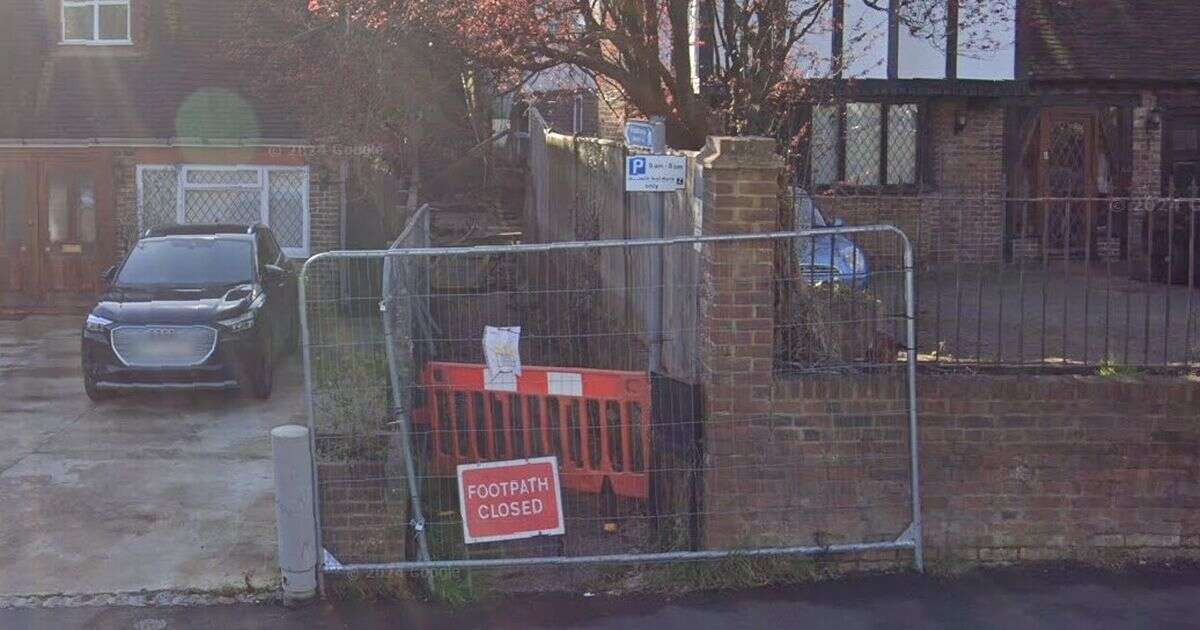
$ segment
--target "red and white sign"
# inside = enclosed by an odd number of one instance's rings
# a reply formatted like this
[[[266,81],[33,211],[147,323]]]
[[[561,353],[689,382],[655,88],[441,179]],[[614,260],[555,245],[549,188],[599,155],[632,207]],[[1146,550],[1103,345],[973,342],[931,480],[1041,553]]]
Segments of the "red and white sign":
[[[463,517],[464,539],[467,544],[526,538],[542,535],[560,535],[564,533],[562,504],[556,456],[458,465],[457,472],[461,513]]]

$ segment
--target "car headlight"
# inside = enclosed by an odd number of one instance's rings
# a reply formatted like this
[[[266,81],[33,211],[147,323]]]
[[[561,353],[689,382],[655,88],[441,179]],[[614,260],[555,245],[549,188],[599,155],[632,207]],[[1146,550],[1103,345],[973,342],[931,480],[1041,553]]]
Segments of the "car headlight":
[[[106,331],[108,326],[113,325],[113,321],[93,314],[89,314],[85,322],[85,330],[91,332],[96,332],[101,333]]]
[[[243,314],[229,319],[219,321],[218,323],[232,332],[238,332],[250,329],[254,326],[255,320],[255,310],[250,310]]]

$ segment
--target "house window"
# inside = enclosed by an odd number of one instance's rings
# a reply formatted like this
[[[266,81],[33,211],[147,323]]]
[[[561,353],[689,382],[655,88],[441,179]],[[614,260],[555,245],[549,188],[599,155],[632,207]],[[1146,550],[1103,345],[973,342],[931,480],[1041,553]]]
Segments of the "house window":
[[[61,0],[62,43],[68,44],[99,45],[130,44],[130,0]]]
[[[854,102],[841,105],[821,105],[812,108],[809,177],[813,186],[829,186],[840,184],[851,186],[910,186],[918,183],[920,172],[918,158],[919,106],[914,103],[890,103]]]
[[[140,231],[163,224],[212,223],[253,224],[261,223],[271,227],[285,253],[295,257],[307,257],[309,249],[308,193],[309,175],[307,167],[217,166],[199,165],[165,166],[142,165],[138,167],[138,203]]]

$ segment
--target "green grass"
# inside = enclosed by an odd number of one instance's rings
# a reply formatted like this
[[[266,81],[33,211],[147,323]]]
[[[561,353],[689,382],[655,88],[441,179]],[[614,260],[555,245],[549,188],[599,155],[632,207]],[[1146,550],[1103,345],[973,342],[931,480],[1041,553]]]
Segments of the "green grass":
[[[318,442],[324,457],[339,460],[362,461],[378,461],[386,456],[386,441],[369,438],[385,430],[391,408],[389,375],[381,334],[373,328],[373,320],[328,314],[329,320],[323,321],[311,352],[314,412],[318,433],[337,437]]]
[[[457,491],[455,480],[423,475],[422,493],[425,503],[426,534],[431,560],[458,560],[467,558],[465,543],[463,539],[461,522],[457,518]],[[454,606],[466,605],[487,599],[492,593],[489,573],[485,571],[475,571],[468,569],[443,569],[433,571],[433,587],[430,596],[436,601]]]
[[[1098,376],[1109,377],[1124,377],[1137,376],[1139,372],[1137,368],[1115,362],[1111,357],[1107,356],[1099,365],[1097,372]]]

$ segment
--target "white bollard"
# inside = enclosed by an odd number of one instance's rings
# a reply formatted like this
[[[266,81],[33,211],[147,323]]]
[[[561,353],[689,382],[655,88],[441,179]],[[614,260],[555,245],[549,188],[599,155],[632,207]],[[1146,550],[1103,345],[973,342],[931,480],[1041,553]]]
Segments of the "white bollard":
[[[285,603],[295,603],[312,598],[317,590],[316,573],[317,552],[316,547],[312,463],[308,428],[297,425],[282,425],[271,430],[271,439],[274,463],[279,566],[282,574]]]

